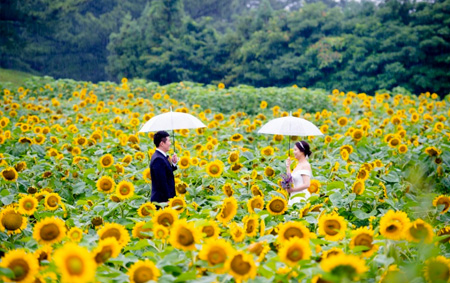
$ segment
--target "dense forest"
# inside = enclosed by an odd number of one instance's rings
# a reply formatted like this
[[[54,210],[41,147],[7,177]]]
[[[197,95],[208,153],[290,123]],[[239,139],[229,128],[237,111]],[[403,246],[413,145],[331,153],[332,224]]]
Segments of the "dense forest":
[[[371,94],[376,90],[393,88],[399,86],[413,93],[432,91],[444,96],[450,92],[450,0],[421,1],[395,0],[351,2],[347,1],[241,0],[62,0],[3,0],[0,5],[0,67],[20,70],[62,78],[70,78],[95,82],[106,80],[118,81],[121,77],[146,79],[165,84],[184,80],[208,84],[222,82],[228,85],[248,84],[258,87],[296,85],[315,88],[353,90]]]

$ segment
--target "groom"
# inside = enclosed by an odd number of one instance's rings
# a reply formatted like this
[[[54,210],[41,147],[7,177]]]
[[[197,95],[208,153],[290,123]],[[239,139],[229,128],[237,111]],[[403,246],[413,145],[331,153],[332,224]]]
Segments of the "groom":
[[[176,165],[178,158],[175,153],[171,158],[167,153],[169,151],[171,144],[170,135],[165,131],[159,131],[154,136],[154,143],[157,148],[151,158],[150,167],[150,171],[152,183],[151,202],[165,203],[171,198],[175,197],[175,184],[173,171],[177,169]]]

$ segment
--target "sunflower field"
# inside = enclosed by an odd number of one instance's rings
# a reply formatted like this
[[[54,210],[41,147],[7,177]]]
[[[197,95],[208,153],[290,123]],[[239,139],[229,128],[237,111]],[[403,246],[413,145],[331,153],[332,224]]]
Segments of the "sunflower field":
[[[435,92],[410,95],[395,91],[381,91],[372,95],[334,90],[330,93],[296,87],[262,89],[203,85],[183,82],[163,86],[139,80],[97,84],[47,78],[31,80],[17,89],[1,85],[0,116],[0,278],[5,282],[189,282],[450,282],[450,121],[450,95],[441,100]],[[138,133],[141,126],[152,117],[171,110],[193,114],[208,127],[194,130],[175,130],[175,144],[171,148],[180,157],[175,177],[177,195],[161,210],[150,202],[151,181],[148,162],[154,151],[153,133]],[[306,202],[288,206],[288,196],[280,185],[289,146],[287,137],[256,134],[257,130],[270,119],[290,115],[289,111],[319,126],[324,135],[319,137],[304,137],[311,146],[313,179],[309,190],[313,196]],[[290,137],[291,144],[303,137]]]

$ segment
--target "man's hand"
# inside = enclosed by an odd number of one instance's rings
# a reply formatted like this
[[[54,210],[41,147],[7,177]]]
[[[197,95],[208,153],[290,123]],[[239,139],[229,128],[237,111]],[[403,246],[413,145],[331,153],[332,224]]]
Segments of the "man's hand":
[[[178,158],[176,154],[177,153],[174,153],[171,159],[172,160],[172,164],[176,164],[178,162]]]

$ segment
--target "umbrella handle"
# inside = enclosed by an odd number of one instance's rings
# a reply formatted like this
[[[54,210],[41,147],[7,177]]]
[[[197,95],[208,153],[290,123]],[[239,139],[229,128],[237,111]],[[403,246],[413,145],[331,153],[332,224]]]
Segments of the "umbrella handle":
[[[287,137],[289,137],[288,141],[289,147],[288,153],[289,159],[290,157],[290,135]]]

